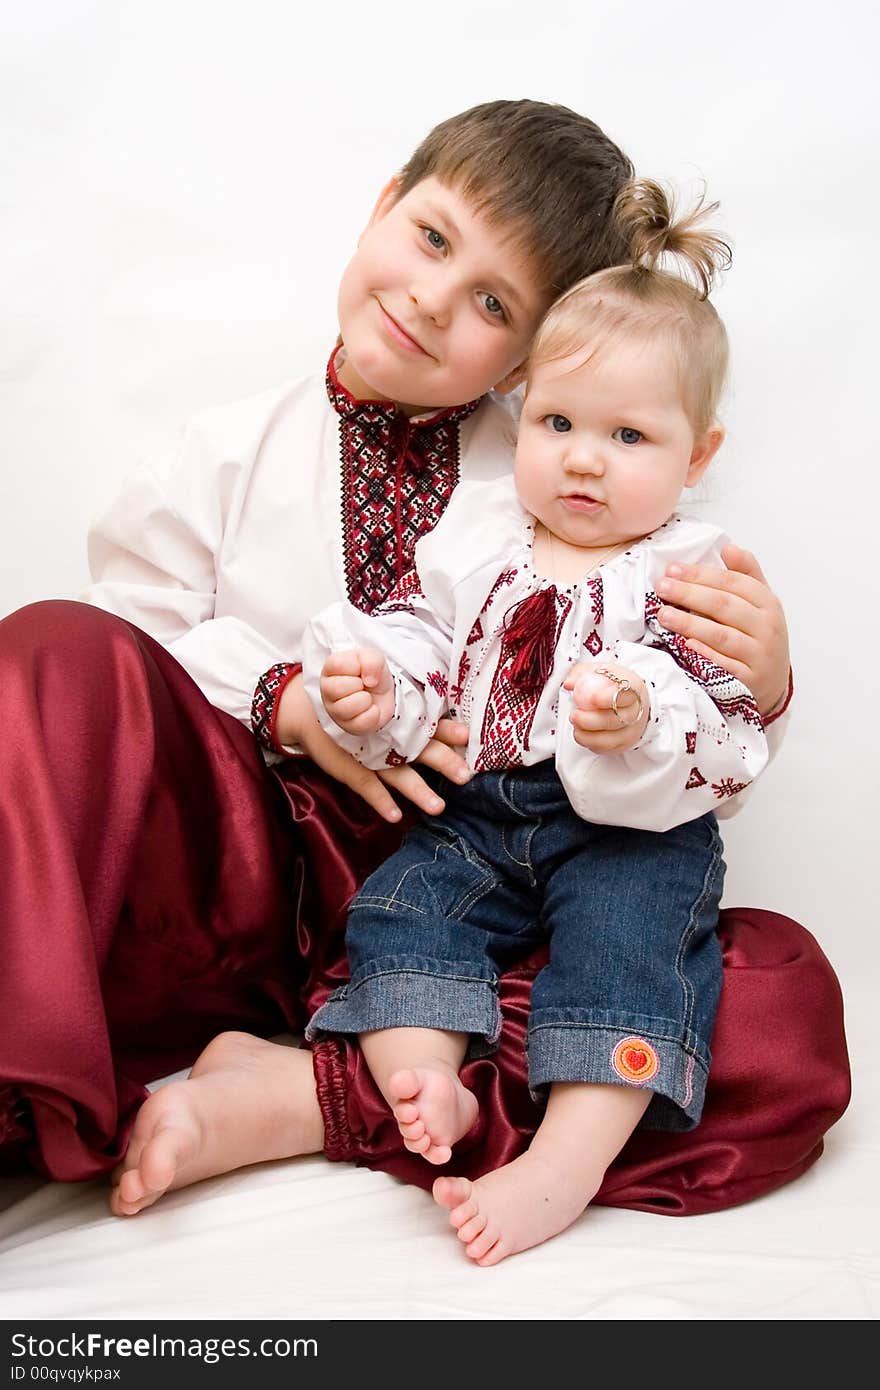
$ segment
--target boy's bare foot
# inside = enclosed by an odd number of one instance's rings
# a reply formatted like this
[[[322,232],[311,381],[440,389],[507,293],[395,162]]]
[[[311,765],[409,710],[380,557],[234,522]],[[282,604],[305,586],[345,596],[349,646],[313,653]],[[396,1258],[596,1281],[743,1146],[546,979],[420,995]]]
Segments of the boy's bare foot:
[[[560,1233],[575,1221],[588,1205],[598,1188],[600,1180],[590,1180],[583,1168],[569,1171],[565,1164],[557,1165],[529,1151],[507,1165],[473,1182],[463,1178],[440,1177],[432,1184],[435,1202],[449,1210],[449,1220],[464,1245],[467,1256],[481,1266],[495,1265],[505,1258],[533,1247]]]
[[[258,1162],[320,1151],[323,1145],[323,1123],[316,1096],[311,1053],[239,1033],[226,1033],[213,1040],[198,1058],[187,1080],[168,1084],[148,1097],[138,1114],[125,1158],[112,1174],[111,1212],[128,1217],[155,1203],[164,1193],[227,1171]]]
[[[477,1117],[478,1103],[475,1096],[463,1085],[455,1070],[439,1066],[399,1070],[391,1075],[386,1092],[407,1150],[421,1155],[431,1164],[444,1164],[450,1159],[453,1145],[470,1129]]]

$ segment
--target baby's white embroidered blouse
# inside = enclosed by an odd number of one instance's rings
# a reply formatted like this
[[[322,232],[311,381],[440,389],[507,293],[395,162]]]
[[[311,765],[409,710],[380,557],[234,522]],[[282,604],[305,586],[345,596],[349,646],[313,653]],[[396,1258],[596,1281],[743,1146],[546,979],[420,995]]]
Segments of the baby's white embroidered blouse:
[[[720,551],[728,539],[716,526],[675,515],[656,531],[572,586],[560,587],[535,572],[532,553],[535,524],[517,499],[512,476],[490,482],[461,482],[436,527],[415,546],[415,568],[371,615],[343,602],[330,606],[309,623],[303,642],[304,682],[325,730],[372,769],[415,759],[447,710],[470,724],[467,762],[474,771],[528,765],[552,758],[576,813],[591,821],[661,831],[722,807],[728,810],[769,761],[768,738],[752,695],[742,683],[692,651],[658,624],[656,584],[670,562],[722,564]],[[570,721],[571,694],[561,688],[567,673],[577,662],[601,657],[617,661],[641,674],[650,692],[651,716],[639,746],[623,754],[595,754],[576,743]],[[360,737],[346,734],[329,718],[320,700],[319,676],[327,654],[360,646],[378,646],[385,654],[395,681],[395,712],[378,733]],[[542,612],[552,627],[550,676],[539,689],[523,690],[510,676],[517,653],[511,638],[511,617],[525,601],[543,593]]]

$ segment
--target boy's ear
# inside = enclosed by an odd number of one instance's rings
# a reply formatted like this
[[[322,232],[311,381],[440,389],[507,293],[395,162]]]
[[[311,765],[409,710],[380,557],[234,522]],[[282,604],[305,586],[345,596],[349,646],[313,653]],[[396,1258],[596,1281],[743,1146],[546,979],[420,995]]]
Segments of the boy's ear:
[[[400,188],[400,174],[395,174],[384,186],[381,191],[371,214],[368,226],[372,226],[386,215],[398,200]]]
[[[527,367],[527,358],[521,362],[499,382],[495,385],[494,390],[500,394],[508,394],[521,384],[526,377]]]
[[[685,480],[685,487],[693,487],[702,477],[711,461],[723,442],[726,433],[719,425],[714,425],[702,436],[695,443]]]

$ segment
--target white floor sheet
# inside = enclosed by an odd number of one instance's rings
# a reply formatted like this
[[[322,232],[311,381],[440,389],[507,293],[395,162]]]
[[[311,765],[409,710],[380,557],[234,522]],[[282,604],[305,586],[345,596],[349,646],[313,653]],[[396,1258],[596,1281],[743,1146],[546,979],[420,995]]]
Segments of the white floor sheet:
[[[631,1320],[636,1307],[639,1320],[870,1320],[880,1315],[880,1248],[876,1182],[880,1149],[876,1120],[880,1088],[872,1077],[828,1138],[824,1157],[802,1179],[769,1196],[720,1214],[682,1219],[604,1208],[593,1208],[562,1236],[490,1270],[471,1267],[431,1196],[387,1176],[314,1157],[262,1165],[171,1194],[154,1208],[128,1221],[109,1216],[105,1184],[39,1184],[27,1178],[0,1186],[0,1318],[85,1319],[338,1319]],[[868,1040],[870,1009],[850,1006],[849,1031],[854,1056]]]

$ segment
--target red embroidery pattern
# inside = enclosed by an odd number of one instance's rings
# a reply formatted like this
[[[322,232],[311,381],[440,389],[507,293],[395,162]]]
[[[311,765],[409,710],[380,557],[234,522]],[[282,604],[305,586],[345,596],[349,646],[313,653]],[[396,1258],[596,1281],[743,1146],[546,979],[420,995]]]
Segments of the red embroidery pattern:
[[[689,754],[693,754],[695,752],[697,739],[697,731],[692,731],[690,732],[686,732],[685,737],[686,750]]]
[[[483,638],[484,632],[480,616],[475,621],[469,634],[466,640],[466,645],[470,645]]]
[[[598,656],[602,649],[602,641],[595,627],[584,641],[583,645],[592,656]]]
[[[749,784],[749,782],[744,782],[738,783],[729,777],[720,780],[718,783],[713,783],[712,788],[719,800],[736,795],[745,789]]]
[[[503,588],[511,584],[518,571],[514,569],[504,571],[499,575],[487,597],[486,601],[480,615],[486,613],[495,595]]]
[[[706,780],[697,767],[693,767],[685,784],[685,789],[696,789],[706,784]]]
[[[444,698],[448,695],[448,680],[440,671],[432,671],[426,674],[426,682],[437,694]]]
[[[413,565],[395,585],[386,599],[373,611],[378,614],[386,614],[403,611],[411,614],[414,610],[410,599],[424,597],[421,589],[417,570]]]
[[[479,400],[444,411],[415,424],[391,401],[357,401],[339,382],[334,368],[335,350],[328,364],[326,380],[328,398],[340,416],[340,448],[343,539],[347,595],[352,604],[369,613],[388,598],[394,586],[411,565],[415,543],[437,524],[459,479],[459,424],[479,406]]]
[[[451,705],[456,705],[460,702],[471,667],[471,660],[467,650],[463,650],[461,655],[455,680],[450,688],[449,697]]]
[[[602,624],[604,611],[604,594],[603,581],[601,575],[596,575],[588,578],[587,582],[591,600],[593,620],[597,627]]]
[[[701,686],[725,718],[740,717],[744,723],[763,729],[763,721],[752,694],[745,685],[719,666],[690,649],[681,635],[668,632],[658,623],[656,615],[661,605],[658,596],[652,590],[645,597],[645,621],[648,628],[659,640],[658,645],[665,647],[676,662],[695,682]]]
[[[486,704],[481,732],[481,751],[475,765],[475,770],[496,770],[522,765],[524,752],[529,750],[529,737],[542,691],[538,689],[523,690],[511,684],[510,675],[518,651],[505,633],[502,638],[501,649]],[[572,599],[567,595],[556,592],[557,612],[553,643],[555,648],[560,630],[572,606]]]
[[[259,743],[270,750],[278,752],[283,751],[275,737],[275,727],[278,701],[282,692],[290,680],[302,671],[302,663],[276,663],[259,678],[252,698],[251,715],[251,726]]]
[[[392,749],[387,754],[384,761],[386,766],[393,767],[405,765],[407,761],[406,757]]]

